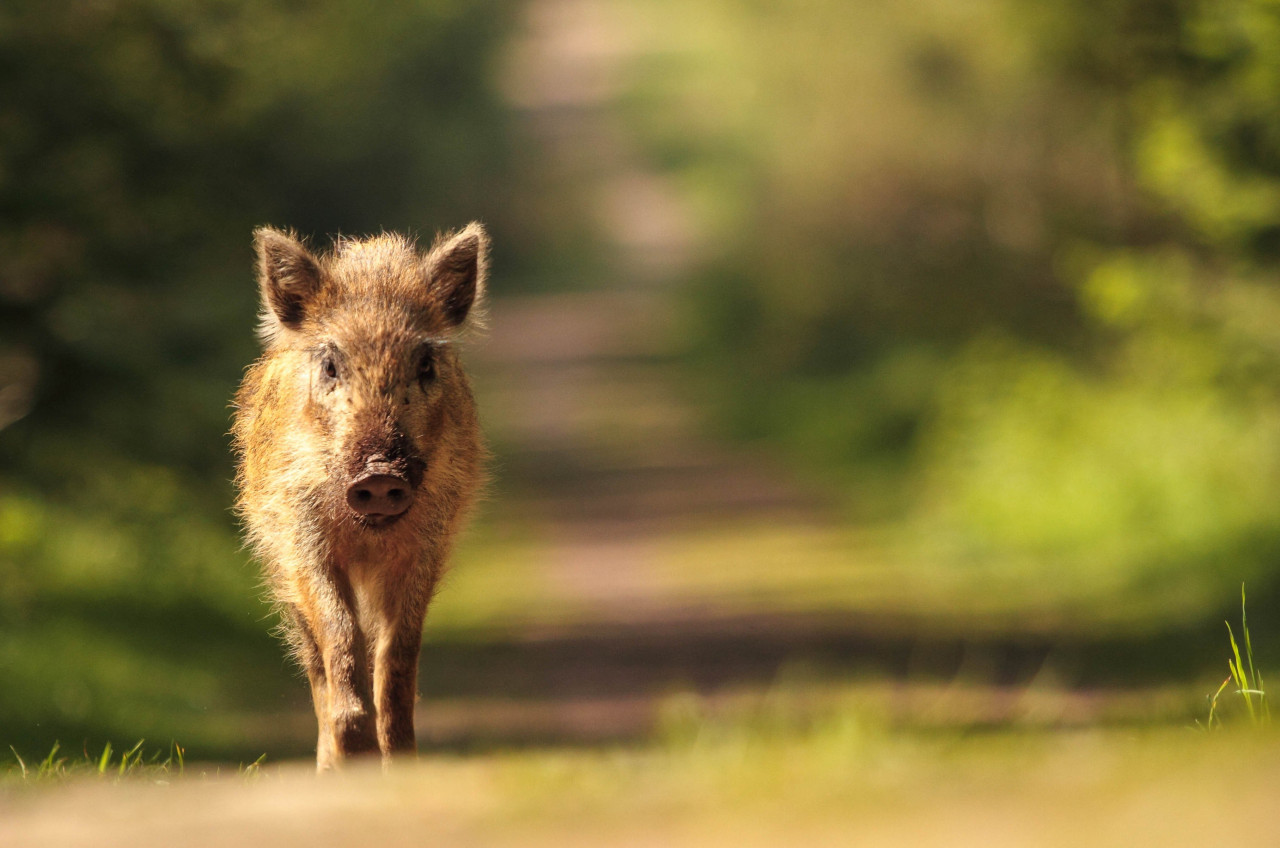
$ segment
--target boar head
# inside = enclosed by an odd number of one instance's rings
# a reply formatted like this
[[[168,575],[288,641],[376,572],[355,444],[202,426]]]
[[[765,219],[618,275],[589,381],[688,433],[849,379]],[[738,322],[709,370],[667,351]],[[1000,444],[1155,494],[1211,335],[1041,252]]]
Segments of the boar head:
[[[261,332],[269,354],[284,370],[282,389],[296,398],[296,421],[286,423],[296,461],[323,469],[306,486],[331,517],[360,528],[386,528],[413,514],[415,503],[465,473],[457,464],[473,463],[477,436],[474,404],[456,352],[456,339],[472,317],[484,291],[488,236],[476,223],[440,239],[425,253],[400,236],[384,235],[366,239],[339,238],[329,253],[314,254],[292,234],[265,227],[255,232],[263,310]]]

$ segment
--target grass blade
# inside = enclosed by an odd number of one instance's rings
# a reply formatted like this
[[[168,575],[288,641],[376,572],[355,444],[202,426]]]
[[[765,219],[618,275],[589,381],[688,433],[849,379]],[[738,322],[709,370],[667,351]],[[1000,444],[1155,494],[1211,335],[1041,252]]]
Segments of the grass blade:
[[[130,756],[138,755],[135,759],[135,766],[140,757],[139,752],[145,740],[141,738],[133,747],[122,756],[119,768],[119,775],[123,776],[127,772]]]
[[[55,760],[56,755],[60,748],[60,742],[56,740],[50,752],[42,762],[37,773],[38,778],[55,771],[57,767]]]
[[[112,750],[112,746],[109,740],[105,746],[102,754],[99,760],[98,767],[98,771],[99,775],[103,775],[109,763]]]
[[[1228,622],[1227,627],[1234,660],[1229,660],[1229,668],[1236,684],[1237,690],[1243,697],[1252,723],[1257,724],[1258,719],[1253,704],[1253,699],[1250,693],[1251,687],[1247,678],[1237,641]]]
[[[1246,654],[1249,665],[1250,681],[1251,687],[1257,679],[1257,674],[1254,665],[1251,643],[1251,639],[1247,623],[1246,599],[1245,592],[1245,586],[1242,582],[1241,592],[1242,606],[1242,630],[1246,647]]]
[[[1220,696],[1230,683],[1232,679],[1229,675],[1222,683],[1218,689],[1211,698],[1208,718],[1206,724],[1206,729],[1212,730],[1216,724],[1220,727],[1222,723],[1221,717],[1216,714]]]

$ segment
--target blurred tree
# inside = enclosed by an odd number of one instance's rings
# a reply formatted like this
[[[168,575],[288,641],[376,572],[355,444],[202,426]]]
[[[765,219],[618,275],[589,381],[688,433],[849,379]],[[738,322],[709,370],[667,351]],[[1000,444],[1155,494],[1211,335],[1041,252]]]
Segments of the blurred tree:
[[[312,233],[430,226],[477,216],[502,220],[505,152],[501,110],[489,91],[487,63],[502,24],[493,4],[403,3],[372,14],[356,3],[126,1],[86,2],[14,2],[0,10],[0,180],[0,296],[7,419],[30,407],[31,417],[5,434],[6,462],[31,472],[52,471],[28,441],[66,434],[60,451],[113,450],[154,461],[187,463],[204,472],[228,466],[223,443],[207,434],[225,423],[225,398],[252,351],[251,325],[255,295],[249,268],[248,231],[268,219]]]
[[[1020,349],[971,349],[952,386],[935,440],[936,490],[954,493],[945,509],[971,541],[1018,555],[1061,557],[1118,575],[1110,581],[1159,587],[1195,605],[1260,572],[1273,584],[1280,569],[1280,298],[1273,279],[1280,222],[1280,122],[1268,106],[1280,92],[1280,12],[1263,2],[1196,3],[1135,1],[1097,4],[1024,4],[1016,8],[1031,23],[1042,72],[1093,101],[1110,120],[1138,214],[1125,226],[1103,234],[1063,230],[1054,248],[1059,279],[1073,291],[1084,321],[1087,358],[1047,359]],[[1198,584],[1202,592],[1192,602],[1186,586]]]
[[[423,0],[382,5],[302,0],[13,0],[0,8],[0,585],[0,739],[47,750],[53,739],[127,734],[177,735],[191,745],[235,745],[198,715],[269,693],[280,659],[262,624],[254,572],[239,553],[229,507],[228,404],[242,368],[255,355],[251,228],[266,221],[312,234],[457,226],[474,217],[486,219],[502,239],[519,181],[509,179],[510,143],[504,109],[490,88],[490,64],[508,23],[508,3]],[[517,267],[528,255],[517,239],[503,239],[503,261]],[[235,688],[265,668],[258,694]]]
[[[1036,47],[1004,2],[966,4],[932,0],[910,14],[867,3],[812,2],[798,7],[751,6],[707,0],[663,9],[683,35],[659,55],[673,70],[638,76],[640,88],[631,105],[634,126],[676,176],[707,224],[711,243],[699,290],[702,348],[730,428],[741,435],[781,440],[813,467],[864,480],[869,467],[886,465],[888,479],[900,479],[933,408],[946,360],[979,333],[996,329],[1032,344],[1071,349],[1084,330],[1076,299],[1054,269],[1056,244],[1088,233],[1107,234],[1130,223],[1129,185],[1100,103],[1045,73],[1033,73]]]
[[[1280,11],[1262,0],[960,3],[934,0],[907,12],[876,4],[816,2],[782,8],[704,0],[663,6],[662,19],[682,36],[644,59],[668,70],[644,75],[630,106],[634,125],[706,219],[711,243],[695,296],[704,331],[699,359],[731,432],[781,443],[817,473],[840,480],[865,509],[915,515],[914,534],[953,562],[1006,564],[1011,574],[1081,576],[1081,595],[1130,601],[1118,588],[1141,589],[1165,615],[1205,609],[1247,576],[1280,570],[1280,303],[1269,267],[1280,247],[1280,116]]]

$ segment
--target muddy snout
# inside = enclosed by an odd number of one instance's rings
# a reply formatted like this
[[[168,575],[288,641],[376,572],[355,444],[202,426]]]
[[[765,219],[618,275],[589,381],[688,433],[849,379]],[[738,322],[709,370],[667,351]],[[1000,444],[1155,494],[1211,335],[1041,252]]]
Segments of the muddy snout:
[[[392,522],[408,510],[414,500],[414,488],[407,470],[400,468],[398,463],[371,462],[366,465],[363,473],[351,482],[347,489],[346,500],[351,510],[367,522],[376,526]]]

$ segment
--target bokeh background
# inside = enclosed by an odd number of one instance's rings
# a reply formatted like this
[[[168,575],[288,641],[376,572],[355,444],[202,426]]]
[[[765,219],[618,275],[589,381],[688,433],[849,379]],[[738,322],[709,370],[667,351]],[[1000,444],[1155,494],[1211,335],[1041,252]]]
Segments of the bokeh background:
[[[428,751],[603,744],[700,733],[707,716],[744,711],[787,726],[849,711],[889,727],[952,729],[1192,724],[1227,671],[1224,617],[1238,621],[1241,583],[1247,584],[1255,651],[1275,657],[1280,541],[1280,10],[1260,0],[978,0],[747,2],[724,0],[404,0],[372,6],[343,0],[7,0],[0,10],[0,742],[24,753],[176,741],[195,759],[305,758],[315,734],[306,687],[268,631],[274,623],[230,512],[229,397],[256,350],[251,228],[268,222],[313,236],[397,230],[430,236],[479,218],[494,234],[489,331],[467,350],[495,459],[493,487],[427,623],[419,736]]]

